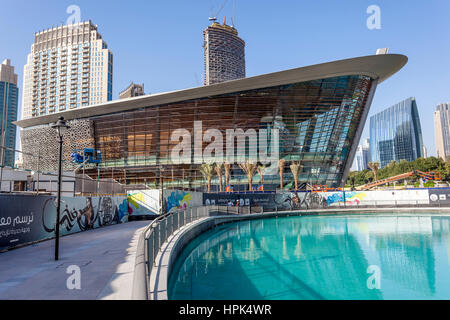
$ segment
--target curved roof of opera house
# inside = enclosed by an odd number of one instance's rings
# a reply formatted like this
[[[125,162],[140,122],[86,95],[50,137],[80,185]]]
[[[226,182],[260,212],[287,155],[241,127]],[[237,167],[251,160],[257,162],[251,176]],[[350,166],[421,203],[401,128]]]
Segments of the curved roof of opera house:
[[[116,100],[104,103],[24,120],[15,122],[19,127],[26,128],[56,122],[61,115],[67,120],[86,118],[101,115],[114,113],[152,106],[161,105],[231,93],[303,82],[340,76],[359,75],[367,76],[382,82],[400,70],[408,61],[407,56],[396,54],[387,54],[385,55],[375,55],[342,60],[309,66],[247,78],[206,86],[170,92],[155,94],[120,100]]]

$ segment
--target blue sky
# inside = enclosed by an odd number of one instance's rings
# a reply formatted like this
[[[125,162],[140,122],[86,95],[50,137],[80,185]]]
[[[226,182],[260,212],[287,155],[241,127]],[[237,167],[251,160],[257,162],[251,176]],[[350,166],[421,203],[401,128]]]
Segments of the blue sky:
[[[450,1],[442,0],[415,1],[407,0],[285,0],[278,1],[259,0],[237,0],[235,22],[241,37],[246,41],[247,76],[251,76],[335,60],[374,54],[378,48],[389,47],[391,53],[400,53],[409,57],[409,62],[403,70],[379,86],[371,110],[371,115],[411,96],[416,96],[421,118],[425,144],[430,155],[436,155],[434,136],[433,113],[437,104],[450,101]],[[21,89],[23,68],[33,40],[34,32],[65,23],[69,15],[65,10],[72,4],[80,7],[82,20],[91,20],[99,26],[99,30],[115,57],[114,66],[114,98],[132,81],[145,84],[146,93],[155,93],[198,86],[202,82],[203,66],[202,32],[209,24],[208,17],[222,6],[225,0],[144,0],[125,1],[107,0],[42,0],[38,1],[22,0],[8,1],[0,0],[2,11],[0,18],[0,60],[10,58],[19,76]],[[365,24],[369,16],[366,11],[370,5],[378,5],[381,9],[381,30],[369,30]],[[228,23],[233,15],[233,0],[229,0],[218,17],[221,22],[225,14],[228,18]],[[369,136],[367,123],[363,137]]]

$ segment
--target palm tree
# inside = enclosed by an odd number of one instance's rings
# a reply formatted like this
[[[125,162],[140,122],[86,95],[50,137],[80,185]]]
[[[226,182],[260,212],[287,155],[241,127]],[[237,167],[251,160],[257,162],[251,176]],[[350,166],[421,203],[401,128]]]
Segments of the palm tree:
[[[219,178],[219,188],[220,192],[223,192],[223,164],[221,163],[216,163],[215,168],[216,173]]]
[[[261,186],[264,186],[264,174],[266,167],[263,165],[261,164],[257,166],[257,171],[260,176],[260,182]]]
[[[370,162],[368,165],[371,170],[372,170],[374,177],[374,182],[376,182],[378,181],[378,177],[377,175],[379,170],[380,164],[377,162]]]
[[[280,182],[280,189],[283,189],[284,183],[283,177],[285,168],[286,160],[282,159],[280,159],[279,162],[279,166]]]
[[[232,168],[231,164],[227,163],[224,164],[225,172],[225,182],[226,186],[229,186],[230,184],[231,170],[231,166]]]
[[[200,166],[200,171],[208,183],[208,193],[212,192],[211,191],[211,181],[213,177],[215,172],[214,165],[209,163],[210,164],[206,163]]]
[[[303,168],[303,165],[299,162],[294,161],[290,166],[291,171],[294,177],[295,186],[295,190],[298,190],[298,181],[299,175]]]
[[[257,164],[253,163],[248,160],[244,163],[239,165],[242,170],[247,174],[249,186],[249,191],[253,191],[253,178],[255,173],[257,169]]]

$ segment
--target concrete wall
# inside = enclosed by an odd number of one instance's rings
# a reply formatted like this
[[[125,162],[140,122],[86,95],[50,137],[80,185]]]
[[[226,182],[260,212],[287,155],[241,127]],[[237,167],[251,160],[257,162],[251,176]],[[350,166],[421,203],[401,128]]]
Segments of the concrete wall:
[[[29,173],[25,171],[15,170],[8,168],[3,168],[2,177],[1,176],[0,187],[0,191],[3,192],[10,192],[14,191],[14,182],[19,181],[25,182],[27,181],[27,177]]]

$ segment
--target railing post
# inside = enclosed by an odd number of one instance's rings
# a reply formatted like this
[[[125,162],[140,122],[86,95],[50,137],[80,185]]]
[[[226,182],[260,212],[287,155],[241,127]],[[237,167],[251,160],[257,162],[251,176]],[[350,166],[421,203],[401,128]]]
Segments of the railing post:
[[[159,237],[159,228],[157,231],[156,228],[157,227],[153,228],[153,258],[155,263],[156,261],[156,257],[157,253],[156,248],[158,247]]]
[[[154,259],[153,255],[154,237],[153,231],[152,233],[151,231],[149,239],[147,241],[147,245],[149,246],[147,252],[148,250],[148,274],[151,274],[151,272],[153,265]]]

